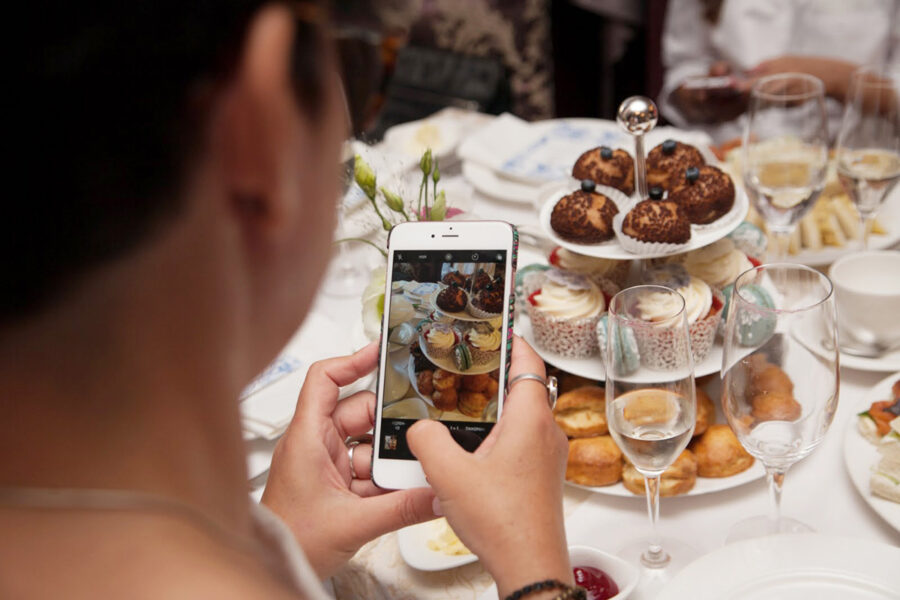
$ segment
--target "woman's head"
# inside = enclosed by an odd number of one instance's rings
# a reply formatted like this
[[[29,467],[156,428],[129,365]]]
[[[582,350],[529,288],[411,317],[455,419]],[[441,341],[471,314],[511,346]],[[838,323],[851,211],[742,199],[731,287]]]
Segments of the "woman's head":
[[[257,316],[263,337],[296,324],[308,305],[320,275],[332,229],[343,114],[329,49],[316,22],[323,17],[316,3],[293,5],[246,0],[138,1],[126,2],[28,4],[37,24],[32,45],[39,50],[26,61],[24,88],[28,102],[21,122],[32,126],[21,141],[25,198],[9,199],[8,233],[2,237],[4,287],[0,297],[0,325],[8,326],[51,310],[108,265],[125,263],[176,228],[197,226],[196,234],[211,238],[197,240],[225,271],[235,272],[246,306]],[[253,344],[273,352],[274,338]],[[191,250],[183,257],[189,262],[196,254]]]

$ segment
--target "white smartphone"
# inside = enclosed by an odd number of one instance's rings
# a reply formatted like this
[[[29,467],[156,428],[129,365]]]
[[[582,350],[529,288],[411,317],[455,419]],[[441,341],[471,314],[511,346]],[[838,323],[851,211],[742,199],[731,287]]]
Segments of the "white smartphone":
[[[407,222],[394,227],[390,234],[382,332],[371,474],[374,484],[388,490],[427,486],[422,468],[407,446],[406,430],[419,419],[429,418],[441,421],[461,447],[473,452],[490,432],[502,412],[507,383],[513,314],[515,267],[518,235],[513,225],[498,221]]]

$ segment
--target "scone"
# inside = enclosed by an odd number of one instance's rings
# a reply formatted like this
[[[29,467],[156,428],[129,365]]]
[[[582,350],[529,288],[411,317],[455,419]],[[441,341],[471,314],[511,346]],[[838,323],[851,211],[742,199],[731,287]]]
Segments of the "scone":
[[[566,473],[566,480],[580,485],[591,486],[601,486],[614,484],[621,479],[623,465],[622,460],[622,453],[610,436],[606,435],[597,437],[573,439],[569,441],[568,459]]]
[[[641,242],[682,244],[689,242],[691,235],[690,222],[677,203],[666,200],[644,200],[637,203],[625,217],[622,226],[622,232],[627,236]]]
[[[559,396],[553,412],[556,423],[568,437],[573,438],[589,437],[608,434],[608,429],[605,411],[605,389],[598,386],[585,386],[565,393]]]
[[[648,187],[658,186],[664,189],[669,189],[669,180],[672,175],[683,171],[692,166],[698,167],[706,164],[705,159],[698,149],[690,145],[673,140],[667,139],[661,144],[651,149],[647,156],[646,164],[647,168],[647,181]]]
[[[695,426],[693,434],[695,438],[705,432],[711,424],[715,423],[715,410],[714,405],[710,397],[701,387],[696,386],[696,413]]]
[[[715,478],[732,476],[751,467],[754,461],[753,457],[743,448],[730,427],[726,424],[712,424],[703,435],[693,441],[690,446],[696,457],[699,476]]]
[[[670,179],[670,189],[668,200],[678,203],[691,223],[696,224],[708,224],[714,222],[731,210],[735,199],[735,188],[730,176],[716,167],[709,165],[704,165],[699,167],[691,167],[673,175]]]
[[[667,497],[686,493],[692,489],[695,484],[698,473],[698,465],[697,460],[692,452],[686,449],[678,457],[673,464],[660,475],[660,496]],[[643,476],[631,463],[626,460],[622,474],[623,485],[634,494],[644,495],[646,491]]]
[[[588,179],[602,185],[606,185],[617,189],[629,196],[634,192],[634,161],[630,154],[622,149],[612,149],[608,147],[602,146],[584,152],[577,160],[572,171],[573,178],[583,180]]]
[[[465,390],[459,392],[457,410],[463,414],[470,417],[477,418],[481,417],[490,399],[485,393]]]
[[[560,199],[554,207],[550,219],[552,229],[562,238],[573,242],[586,244],[603,242],[613,237],[612,219],[618,212],[618,208],[612,200],[603,194],[578,190]]]

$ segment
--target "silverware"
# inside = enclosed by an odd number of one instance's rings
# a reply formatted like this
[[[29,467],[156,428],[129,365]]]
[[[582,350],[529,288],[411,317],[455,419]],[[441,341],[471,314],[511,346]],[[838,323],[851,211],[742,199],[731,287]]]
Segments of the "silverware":
[[[839,351],[852,356],[876,359],[881,358],[885,355],[896,350],[900,350],[900,343],[895,343],[890,345],[874,342],[867,346],[857,345],[850,345],[843,341],[840,345]],[[822,338],[820,343],[826,350],[831,351],[834,347],[829,338]]]

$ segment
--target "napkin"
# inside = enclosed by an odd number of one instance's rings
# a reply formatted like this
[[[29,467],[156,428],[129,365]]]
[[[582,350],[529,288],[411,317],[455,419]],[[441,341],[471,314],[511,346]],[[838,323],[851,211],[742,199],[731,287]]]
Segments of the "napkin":
[[[466,138],[457,151],[458,156],[464,161],[471,161],[482,165],[499,172],[507,158],[517,149],[529,146],[540,137],[540,132],[530,127],[528,122],[508,113],[503,113],[495,119],[472,135]]]

